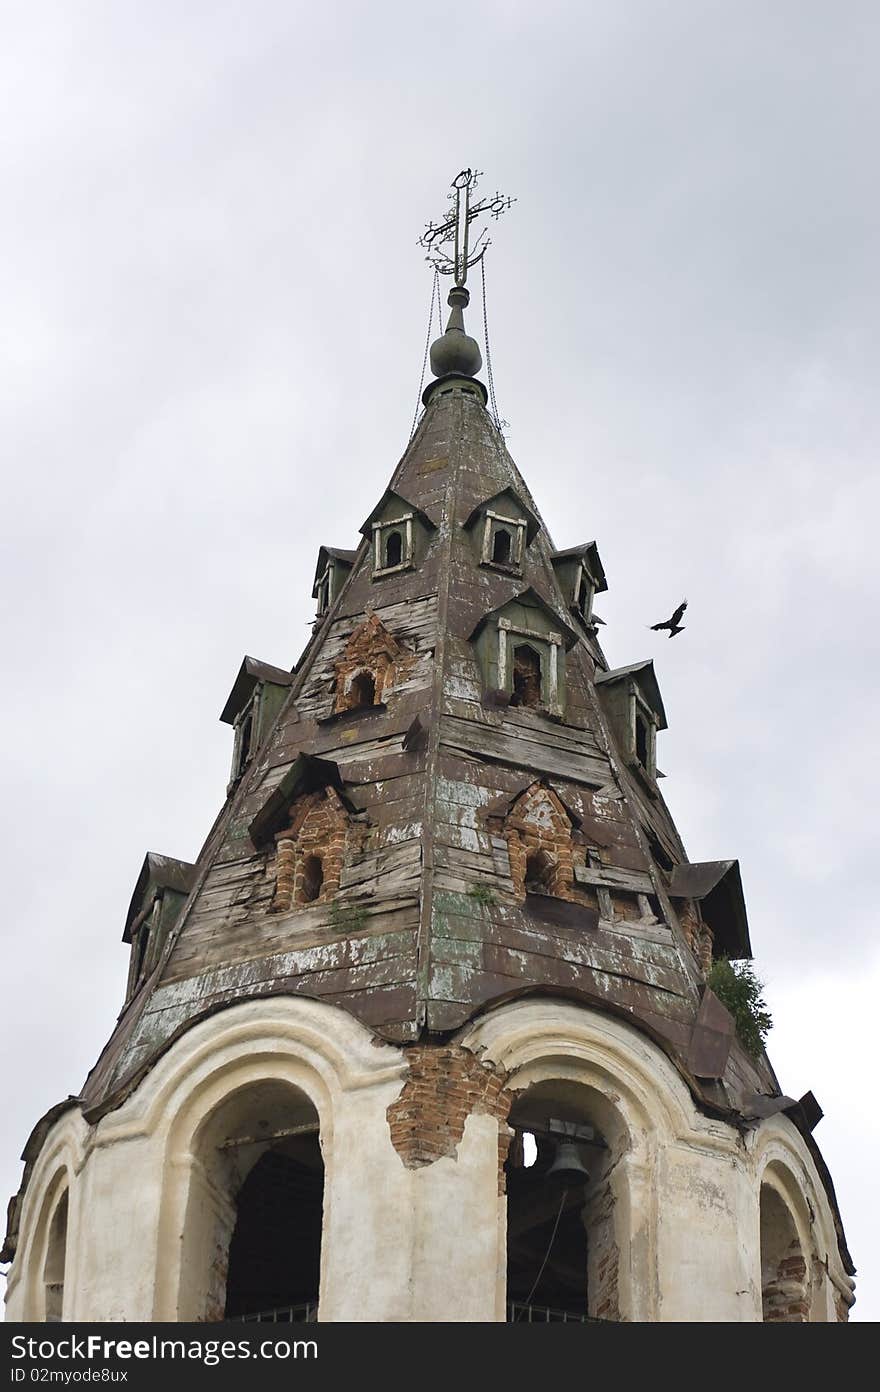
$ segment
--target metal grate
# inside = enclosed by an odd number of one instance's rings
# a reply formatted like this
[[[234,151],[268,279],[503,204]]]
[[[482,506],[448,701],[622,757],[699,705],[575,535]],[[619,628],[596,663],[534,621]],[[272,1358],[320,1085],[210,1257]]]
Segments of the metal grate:
[[[570,1322],[581,1323],[602,1322],[585,1315],[548,1307],[515,1302],[508,1302],[507,1322]]]
[[[302,1324],[317,1322],[318,1307],[317,1302],[306,1302],[300,1304],[275,1308],[247,1314],[229,1317],[235,1322],[280,1323]]]

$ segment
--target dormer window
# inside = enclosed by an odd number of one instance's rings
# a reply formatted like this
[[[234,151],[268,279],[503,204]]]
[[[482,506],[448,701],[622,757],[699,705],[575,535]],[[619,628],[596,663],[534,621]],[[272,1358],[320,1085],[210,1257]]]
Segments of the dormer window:
[[[577,632],[564,622],[537,592],[529,587],[480,619],[470,636],[476,647],[484,684],[484,699],[487,703],[537,711],[557,719],[562,717],[565,707],[565,676],[566,652],[577,639]]]
[[[374,577],[408,569],[413,564],[413,513],[408,513],[401,517],[373,524],[373,546],[374,550],[373,567]]]
[[[151,852],[145,858],[130,905],[122,938],[131,948],[126,1000],[131,999],[144,979],[152,972],[160,957],[169,933],[174,926],[194,882],[196,868],[191,864]]]
[[[480,565],[501,570],[509,574],[521,574],[527,549],[539,531],[539,521],[534,513],[514,489],[508,488],[485,499],[472,509],[463,524],[465,531],[469,533],[476,557]]]
[[[488,509],[485,514],[481,563],[490,566],[495,566],[511,571],[520,572],[525,548],[527,524],[525,519],[503,515]]]
[[[265,738],[285,699],[292,677],[291,673],[268,665],[250,657],[245,657],[220,718],[234,729],[234,739],[231,772],[227,790],[230,794]]]
[[[416,505],[392,490],[388,490],[361,527],[361,533],[369,539],[372,559],[372,579],[377,580],[392,576],[421,564],[436,529],[436,522]]]
[[[357,553],[353,551],[349,551],[323,546],[319,550],[313,586],[312,596],[316,601],[316,619],[322,618],[334,603],[352,569]]]
[[[552,553],[552,563],[566,603],[587,629],[594,629],[596,620],[593,614],[593,603],[595,595],[607,590],[607,584],[595,541]]]
[[[666,719],[652,663],[648,661],[596,675],[596,685],[624,759],[647,783],[649,792],[656,797],[656,738],[658,730],[666,729]]]

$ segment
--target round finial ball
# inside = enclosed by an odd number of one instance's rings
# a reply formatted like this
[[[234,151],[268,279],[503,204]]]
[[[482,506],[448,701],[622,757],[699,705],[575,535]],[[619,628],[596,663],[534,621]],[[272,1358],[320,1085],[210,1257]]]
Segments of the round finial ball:
[[[430,352],[430,362],[432,373],[438,377],[453,373],[466,376],[475,376],[483,365],[479,346],[476,341],[461,330],[453,328],[448,330],[432,344]]]
[[[464,332],[463,310],[469,304],[469,293],[464,286],[454,285],[449,293],[448,302],[452,311],[445,333],[431,345],[430,362],[432,373],[437,377],[453,374],[474,377],[483,364],[478,343]]]

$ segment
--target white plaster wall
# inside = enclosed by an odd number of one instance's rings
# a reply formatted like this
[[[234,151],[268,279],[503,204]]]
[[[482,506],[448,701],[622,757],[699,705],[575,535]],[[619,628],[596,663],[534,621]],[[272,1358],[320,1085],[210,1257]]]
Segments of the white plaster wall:
[[[468,1118],[454,1158],[446,1157],[412,1172],[414,1228],[412,1272],[413,1303],[410,1318],[417,1321],[464,1322],[503,1320],[505,1292],[501,1289],[501,1307],[499,1311],[499,1245],[503,1238],[503,1223],[499,1225],[498,1164],[498,1121],[488,1115],[474,1114]],[[502,1287],[507,1267],[501,1267]]]
[[[667,1148],[657,1157],[659,1316],[661,1321],[714,1322],[739,1322],[761,1320],[761,1287],[755,1261],[754,1188],[743,1157],[737,1153],[735,1136],[728,1136],[713,1150],[678,1141]]]

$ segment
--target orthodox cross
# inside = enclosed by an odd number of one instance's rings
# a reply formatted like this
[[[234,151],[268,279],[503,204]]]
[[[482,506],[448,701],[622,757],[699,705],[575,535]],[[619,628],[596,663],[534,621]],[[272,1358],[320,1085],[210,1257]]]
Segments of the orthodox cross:
[[[447,198],[454,205],[444,220],[439,223],[430,222],[418,242],[428,253],[427,258],[441,274],[453,274],[455,286],[464,287],[468,269],[481,260],[490,243],[487,230],[483,228],[471,248],[469,229],[472,222],[483,216],[497,218],[516,201],[499,193],[473,201],[477,184],[481,174],[478,170],[467,169],[460,172],[453,181]]]

